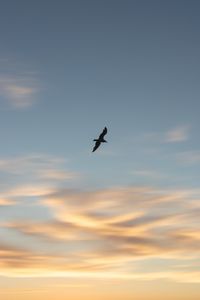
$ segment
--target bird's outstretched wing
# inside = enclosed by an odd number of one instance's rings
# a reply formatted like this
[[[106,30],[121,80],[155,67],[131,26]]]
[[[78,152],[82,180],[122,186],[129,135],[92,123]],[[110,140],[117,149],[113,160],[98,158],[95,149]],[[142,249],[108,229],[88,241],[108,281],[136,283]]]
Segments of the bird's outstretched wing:
[[[101,134],[100,133],[99,139],[103,139],[104,137],[107,133],[107,128],[105,127]]]
[[[93,152],[99,147],[101,143],[98,141],[96,141],[95,145],[92,151]]]

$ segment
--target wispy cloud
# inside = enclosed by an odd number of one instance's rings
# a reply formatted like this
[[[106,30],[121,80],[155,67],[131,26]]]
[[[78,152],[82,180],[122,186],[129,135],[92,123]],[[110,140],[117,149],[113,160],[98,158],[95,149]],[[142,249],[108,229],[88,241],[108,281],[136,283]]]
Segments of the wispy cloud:
[[[170,130],[165,133],[164,141],[170,143],[182,142],[188,140],[189,136],[189,131],[190,127],[188,126],[179,126]]]
[[[107,188],[96,190],[70,189],[69,179],[77,179],[77,174],[66,169],[66,161],[62,158],[41,154],[22,156],[0,159],[0,172],[1,180],[0,203],[1,211],[6,213],[8,217],[4,216],[1,223],[0,266],[0,274],[6,276],[37,276],[83,277],[110,278],[146,280],[155,280],[159,278],[168,279],[184,282],[191,282],[191,273],[195,272],[193,282],[200,282],[199,274],[190,262],[199,260],[200,256],[200,208],[197,200],[200,195],[200,190],[178,190],[166,191],[155,188],[130,186]],[[176,270],[169,265],[167,270],[151,268],[149,274],[145,273],[145,262],[156,259],[164,261],[170,259],[176,263]],[[177,267],[187,263],[188,267],[183,269]],[[152,176],[145,169],[143,175]],[[140,271],[135,267],[140,260]],[[22,213],[24,204],[26,212]],[[13,184],[12,177],[16,178]],[[73,184],[79,184],[75,180]],[[36,217],[36,213],[41,215]]]
[[[49,194],[53,193],[58,185],[69,182],[72,182],[78,178],[79,178],[79,174],[67,169],[66,164],[66,160],[64,159],[53,156],[41,154],[33,154],[31,155],[20,156],[14,157],[8,157],[0,159],[0,176],[1,180],[0,201],[0,206],[16,205],[16,201],[23,198],[42,197]]]
[[[189,164],[193,164],[200,163],[200,151],[183,151],[185,152],[181,152],[176,155],[178,161],[182,162],[180,163]]]
[[[21,264],[22,264],[24,258],[24,262],[26,260],[29,254],[29,252],[23,249],[19,248],[15,246],[8,245],[5,243],[0,242],[0,266],[3,267],[9,266],[9,262],[10,264],[13,260],[13,266],[15,263],[17,267],[18,266]]]
[[[78,175],[77,173],[70,171],[66,171],[62,166],[67,163],[65,159],[59,158],[53,156],[41,154],[33,154],[31,155],[27,155],[23,156],[13,157],[4,158],[0,159],[0,172],[18,175],[31,175],[38,179],[47,180],[52,180],[56,181],[67,180],[76,178]]]
[[[155,272],[152,268],[152,272],[148,274],[134,270],[134,277],[130,267],[140,260],[141,266],[146,260],[155,259],[173,259],[178,266],[178,260],[182,262],[200,257],[200,238],[199,231],[200,227],[199,216],[194,209],[195,198],[198,191],[176,191],[166,192],[150,188],[124,187],[91,191],[71,190],[58,188],[43,194],[40,201],[40,205],[51,210],[52,219],[48,221],[18,220],[9,221],[3,226],[9,230],[22,234],[26,238],[37,239],[53,246],[54,256],[51,252],[51,247],[41,249],[36,252],[31,251],[31,256],[27,258],[26,267],[17,271],[14,261],[6,269],[8,273],[12,270],[18,276],[23,273],[35,276],[43,276],[48,273],[54,276],[69,276],[86,277],[92,276],[103,277],[105,273],[112,278],[116,278],[117,271],[117,278],[128,279],[135,278],[141,280],[154,280],[160,277],[183,282],[200,282],[200,277],[198,271],[191,281],[191,269],[175,271],[170,268],[164,271]],[[64,252],[60,249],[64,246]],[[55,256],[56,252],[59,259]]]
[[[66,180],[77,178],[78,174],[77,173],[68,171],[68,172],[62,170],[54,169],[51,169],[47,170],[43,170],[40,172],[39,173],[39,177],[40,175],[41,179],[54,180],[54,181],[59,180],[57,181]]]
[[[6,206],[15,205],[16,202],[12,200],[8,199],[4,199],[0,198],[0,206]]]
[[[36,99],[36,94],[38,93],[39,89],[36,83],[36,80],[30,77],[30,78],[21,77],[15,76],[16,77],[8,76],[5,77],[1,76],[0,79],[0,92],[1,96],[5,99],[12,108],[21,109],[27,108],[31,106],[35,103]]]
[[[131,174],[139,176],[145,178],[143,177],[154,179],[158,179],[166,177],[166,175],[160,173],[160,172],[153,170],[146,169],[142,169],[140,170],[136,170],[131,172]]]
[[[170,143],[176,143],[186,141],[189,139],[189,134],[191,126],[187,125],[180,125],[166,131],[160,132],[153,132],[147,133],[144,135],[143,136],[143,141],[151,142]]]
[[[15,109],[25,109],[31,107],[36,101],[38,93],[40,89],[39,86],[38,79],[35,72],[32,72],[29,68],[29,70],[15,61],[7,59],[1,59],[0,62],[1,69],[0,74],[0,90],[1,102],[8,107]]]

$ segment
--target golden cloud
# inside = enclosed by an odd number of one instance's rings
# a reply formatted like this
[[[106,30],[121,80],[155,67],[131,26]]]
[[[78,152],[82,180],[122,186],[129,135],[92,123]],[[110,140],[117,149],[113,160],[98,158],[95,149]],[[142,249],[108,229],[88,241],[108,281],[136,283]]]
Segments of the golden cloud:
[[[47,221],[17,220],[10,221],[4,224],[4,228],[22,235],[24,239],[28,238],[41,245],[36,252],[30,250],[32,255],[27,257],[27,261],[25,273],[42,274],[57,274],[56,276],[66,276],[78,274],[82,276],[91,272],[100,277],[107,271],[109,276],[114,276],[117,271],[119,277],[126,278],[153,279],[159,276],[178,281],[192,281],[186,274],[191,274],[191,269],[184,270],[184,274],[170,269],[165,272],[153,273],[148,275],[142,272],[132,275],[130,266],[135,264],[139,260],[142,265],[145,260],[158,259],[162,260],[173,259],[177,263],[180,259],[182,265],[184,260],[200,259],[200,243],[199,232],[200,226],[199,215],[194,213],[196,191],[178,191],[166,192],[150,188],[124,187],[116,188],[91,191],[56,189],[47,193],[40,193],[41,199],[39,204],[50,209],[53,218]],[[194,281],[200,281],[199,273],[195,272]]]

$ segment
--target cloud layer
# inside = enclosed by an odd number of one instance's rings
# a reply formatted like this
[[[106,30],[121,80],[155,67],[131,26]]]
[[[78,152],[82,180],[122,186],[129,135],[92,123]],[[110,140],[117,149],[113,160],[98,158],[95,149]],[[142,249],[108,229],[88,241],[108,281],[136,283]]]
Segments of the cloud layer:
[[[200,217],[200,207],[197,200],[200,194],[198,190],[173,191],[169,192],[147,187],[118,187],[89,191],[56,187],[52,190],[46,190],[27,194],[37,196],[39,205],[51,212],[51,218],[45,221],[30,219],[10,220],[1,224],[2,228],[24,240],[31,241],[30,245],[25,243],[23,249],[1,245],[1,274],[7,275],[24,276],[69,276],[104,277],[127,279],[151,280],[162,278],[185,282],[200,282],[200,274],[192,265],[199,260],[200,254]],[[143,266],[147,261],[162,261],[173,260],[173,264],[168,266],[165,270],[161,267],[156,270],[152,267],[147,274]],[[39,245],[33,250],[31,244]],[[182,270],[181,265],[187,265]],[[140,261],[140,269],[137,268]],[[175,264],[177,268],[173,269]]]

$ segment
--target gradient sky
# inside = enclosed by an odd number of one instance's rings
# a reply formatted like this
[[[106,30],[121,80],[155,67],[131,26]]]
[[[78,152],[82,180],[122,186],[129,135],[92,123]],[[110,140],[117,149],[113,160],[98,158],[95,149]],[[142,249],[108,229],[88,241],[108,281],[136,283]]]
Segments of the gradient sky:
[[[196,0],[173,0],[168,1],[148,0],[96,0],[42,1],[9,0],[1,2],[0,17],[0,135],[1,139],[0,158],[0,300],[73,299],[136,300],[199,300],[200,294],[200,144],[199,138],[200,126],[199,118],[200,106],[200,34],[200,3]],[[108,129],[107,140],[95,153],[91,153],[94,138],[98,137],[105,125]]]

